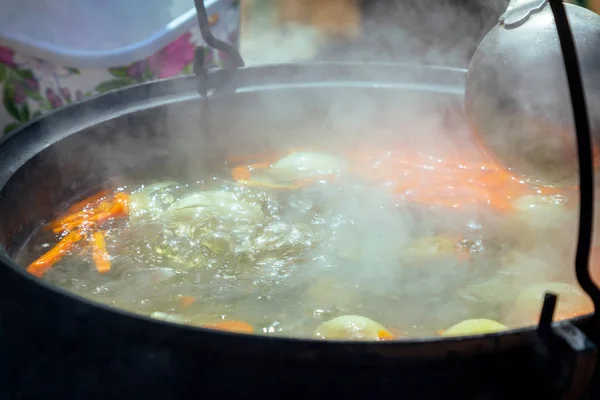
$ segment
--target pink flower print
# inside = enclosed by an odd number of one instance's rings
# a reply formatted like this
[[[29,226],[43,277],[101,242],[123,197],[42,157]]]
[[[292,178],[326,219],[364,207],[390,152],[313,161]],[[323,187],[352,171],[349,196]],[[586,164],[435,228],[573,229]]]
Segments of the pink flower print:
[[[70,88],[62,87],[59,91],[62,98],[69,102],[71,101],[71,93],[69,89]]]
[[[26,87],[30,90],[36,91],[39,89],[39,85],[36,79],[27,79],[25,83]]]
[[[137,80],[141,79],[142,76],[145,68],[146,63],[143,61],[139,61],[134,63],[129,66],[127,72],[127,76],[133,79]]]
[[[182,72],[185,66],[186,66],[192,62],[194,58],[194,46],[191,42],[191,33],[189,32],[181,36],[161,50],[148,58],[149,67],[155,76],[159,78],[166,78],[175,76]]]
[[[21,104],[26,100],[26,96],[24,88],[20,85],[16,85],[15,88],[14,96],[13,98],[14,104]]]
[[[4,64],[12,67],[16,65],[13,59],[14,55],[14,51],[11,49],[7,47],[0,46],[0,64]]]
[[[47,88],[45,92],[46,96],[46,97],[50,103],[50,104],[53,109],[61,107],[63,105],[63,101],[51,88]]]

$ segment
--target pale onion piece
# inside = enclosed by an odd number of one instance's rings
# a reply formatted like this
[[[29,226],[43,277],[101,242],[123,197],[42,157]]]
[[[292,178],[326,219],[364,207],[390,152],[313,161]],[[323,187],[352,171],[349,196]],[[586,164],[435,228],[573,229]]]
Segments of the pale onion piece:
[[[527,323],[531,324],[536,322],[541,310],[545,293],[550,292],[558,295],[558,300],[554,316],[555,320],[559,320],[584,315],[593,311],[593,303],[583,291],[572,285],[560,282],[542,282],[528,286],[520,292],[515,301],[513,318],[519,323]]]
[[[553,249],[547,249],[541,250],[535,247],[531,252],[511,251],[505,253],[500,259],[500,271],[503,275],[513,277],[516,284],[521,285],[517,288],[520,289],[524,286],[539,282],[541,279],[550,281],[559,280],[562,273],[562,261],[558,254],[554,254]],[[541,254],[542,250],[545,253]]]
[[[341,173],[348,169],[348,163],[343,159],[339,157],[325,153],[298,152],[285,157],[281,159],[274,164],[269,169],[264,171],[265,175],[275,182],[286,182],[298,180],[316,178],[320,176],[336,175]]]
[[[173,323],[186,324],[187,324],[191,321],[190,320],[183,316],[175,314],[171,314],[160,312],[153,312],[150,316],[151,318],[160,320]]]
[[[451,239],[439,236],[425,236],[427,237],[422,237],[416,240],[407,248],[401,254],[406,257],[416,257],[420,258],[446,256],[444,255],[454,254],[457,250],[455,244]]]
[[[362,256],[363,250],[363,239],[359,230],[351,223],[341,223],[343,224],[337,225],[332,228],[331,239],[332,248],[337,255],[347,260],[358,260]]]
[[[160,214],[161,210],[153,206],[153,202],[151,196],[154,191],[178,185],[178,183],[174,181],[165,181],[142,187],[141,189],[137,190],[130,194],[128,204],[129,216],[134,218],[146,215],[155,215]]]
[[[459,336],[464,336],[486,334],[504,331],[508,329],[506,326],[496,321],[488,319],[469,319],[456,324],[444,331],[442,336],[446,337]]]
[[[356,315],[344,315],[322,323],[315,331],[313,335],[317,338],[332,340],[379,340],[392,338],[392,334],[382,325],[368,318]]]
[[[351,306],[357,302],[358,290],[352,286],[343,284],[338,281],[331,278],[321,277],[309,286],[305,293],[308,302],[321,309],[335,308],[343,310],[349,310]]]
[[[169,208],[171,209],[178,210],[186,208],[221,206],[226,206],[229,204],[239,202],[239,201],[234,193],[225,191],[208,191],[191,194],[173,203]]]
[[[574,212],[576,211],[568,209],[566,205],[567,197],[560,195],[546,195],[534,194],[532,195],[526,195],[513,200],[512,204],[516,211],[516,217],[521,222],[533,229],[545,229],[558,227],[570,221],[576,221]]]
[[[220,208],[238,214],[253,218],[262,216],[262,211],[259,205],[238,199],[234,193],[225,191],[207,191],[205,192],[195,193],[185,197],[175,202],[169,207],[168,212],[175,212],[188,209],[207,208]]]
[[[499,274],[483,282],[469,285],[458,291],[458,295],[464,299],[473,302],[479,302],[491,304],[501,304],[510,303],[517,293],[518,289],[514,287],[514,277],[506,274]]]

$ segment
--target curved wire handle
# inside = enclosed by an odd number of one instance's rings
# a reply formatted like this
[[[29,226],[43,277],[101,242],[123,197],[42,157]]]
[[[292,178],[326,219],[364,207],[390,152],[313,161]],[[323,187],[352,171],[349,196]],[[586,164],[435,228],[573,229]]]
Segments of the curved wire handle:
[[[243,67],[245,64],[240,54],[234,46],[226,42],[220,40],[213,36],[211,31],[207,13],[204,3],[204,0],[194,0],[195,6],[197,11],[197,15],[201,36],[208,46],[215,49],[220,50],[228,56],[234,64],[235,68]]]
[[[600,309],[600,291],[591,278],[589,267],[590,252],[593,235],[594,205],[594,172],[592,150],[592,142],[587,108],[577,52],[564,4],[561,0],[549,0],[557,29],[560,44],[570,93],[576,137],[579,166],[580,191],[580,205],[578,237],[575,260],[575,268],[578,281],[583,290],[589,295],[594,304],[594,317],[596,321],[596,328],[600,327],[598,313]]]

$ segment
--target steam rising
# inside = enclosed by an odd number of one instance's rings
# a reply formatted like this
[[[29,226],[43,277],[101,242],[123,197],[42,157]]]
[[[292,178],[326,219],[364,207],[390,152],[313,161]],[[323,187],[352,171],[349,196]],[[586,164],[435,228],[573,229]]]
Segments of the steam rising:
[[[311,253],[312,259],[297,268],[297,280],[291,289],[306,288],[299,303],[281,306],[287,310],[308,305],[315,311],[330,308],[359,315],[378,306],[379,315],[364,315],[384,324],[399,325],[411,335],[432,334],[432,325],[442,329],[467,318],[491,318],[504,322],[519,291],[531,283],[549,281],[573,282],[572,269],[576,218],[564,205],[577,199],[550,201],[533,198],[511,216],[497,214],[486,205],[457,210],[416,208],[386,190],[370,188],[362,179],[346,178],[337,186],[320,184],[300,192],[308,198],[326,199],[330,207],[323,217],[323,224],[334,228],[328,250],[323,253]],[[303,83],[305,88],[285,89],[271,87],[259,92],[242,87],[234,97],[215,97],[210,104],[210,125],[199,119],[199,101],[190,101],[142,114],[142,118],[121,119],[118,124],[108,123],[98,128],[95,144],[104,161],[81,181],[93,181],[92,175],[102,169],[105,175],[121,176],[121,172],[143,164],[152,179],[174,178],[197,182],[218,171],[227,155],[261,153],[305,145],[331,150],[355,149],[369,145],[384,149],[411,148],[434,157],[456,159],[478,148],[463,121],[460,93],[439,95],[422,86],[414,90],[391,89],[394,79],[379,75],[380,69],[367,67],[343,70],[358,82],[379,80],[379,89],[370,84],[329,86],[321,84],[337,78],[339,70],[328,68],[326,76],[299,73],[282,78],[275,71],[268,79]],[[337,59],[360,61],[409,61],[463,66],[482,33],[503,10],[506,2],[482,2],[484,11],[474,12],[434,0],[416,2],[409,8],[390,8],[382,1],[372,7],[373,17],[366,16],[361,24],[364,37],[339,39],[348,44]],[[314,28],[298,25],[285,27],[287,35],[263,33],[255,38],[263,44],[242,43],[242,51],[251,55],[251,62],[299,60],[318,53],[332,43]],[[422,237],[440,237],[449,232],[463,234],[473,258],[467,263],[458,261],[454,252],[433,256],[414,252],[415,244]],[[169,133],[167,144],[145,148],[143,143],[158,134]],[[65,168],[77,155],[72,147],[57,156]],[[423,78],[422,71],[411,77],[407,71],[401,80],[417,85]],[[123,131],[109,142],[102,142],[103,133],[116,129]],[[551,214],[557,216],[550,225],[538,224]],[[366,293],[372,297],[367,303],[355,301]],[[378,20],[383,6],[388,20]],[[469,161],[475,162],[487,160],[482,154]],[[259,46],[267,55],[254,52]],[[292,213],[281,218],[296,219]],[[136,134],[128,139],[127,130]],[[448,74],[441,70],[440,80]],[[354,49],[352,43],[363,44]]]

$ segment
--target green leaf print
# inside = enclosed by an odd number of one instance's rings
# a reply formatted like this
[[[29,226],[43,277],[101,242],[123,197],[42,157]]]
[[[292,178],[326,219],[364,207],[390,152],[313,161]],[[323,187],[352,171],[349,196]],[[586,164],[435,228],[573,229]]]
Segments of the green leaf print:
[[[35,81],[36,79],[32,71],[27,69],[13,69],[18,80],[24,81],[29,80],[33,80]]]
[[[37,91],[31,90],[26,88],[25,90],[24,88],[24,92],[28,98],[30,98],[34,100],[39,101],[43,100],[43,96]]]
[[[182,71],[182,74],[188,75],[193,74],[193,63],[189,63],[191,64],[186,65]]]
[[[31,118],[32,120],[35,119],[36,119],[43,115],[42,114],[41,110],[36,110],[33,114]]]
[[[150,69],[147,69],[143,71],[141,82],[148,81],[150,81],[156,79],[155,76]]]
[[[115,77],[120,79],[124,79],[128,78],[128,69],[125,67],[120,67],[116,68],[109,68],[108,70],[111,75]]]
[[[95,89],[97,92],[102,93],[117,89],[118,89],[131,85],[131,84],[132,83],[127,80],[121,79],[115,79],[117,80],[112,80],[104,82],[98,85]]]
[[[20,114],[20,121],[23,122],[28,122],[30,119],[30,111],[28,106],[25,102],[22,107],[19,114]]]
[[[80,75],[80,70],[76,68],[70,67],[68,67],[66,68],[69,73],[72,74],[76,75]]]
[[[52,110],[52,107],[50,103],[46,98],[42,98],[39,102],[39,106],[41,110],[48,111]]]
[[[15,88],[13,82],[7,82],[4,86],[3,99],[3,103],[6,110],[15,120],[20,121],[20,114],[15,104]]]
[[[14,122],[12,123],[11,123],[4,128],[4,132],[2,133],[6,134],[18,128],[21,124],[20,122]]]
[[[3,82],[7,74],[6,73],[6,68],[7,68],[4,64],[0,64],[0,82]]]

